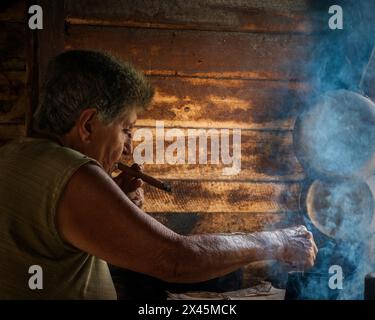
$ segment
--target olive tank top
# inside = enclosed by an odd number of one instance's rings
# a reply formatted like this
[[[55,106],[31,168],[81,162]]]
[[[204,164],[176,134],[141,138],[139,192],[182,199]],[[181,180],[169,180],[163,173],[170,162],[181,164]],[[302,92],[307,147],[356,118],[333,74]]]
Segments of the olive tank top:
[[[0,148],[0,299],[117,299],[116,293],[107,263],[100,259],[78,249],[67,243],[60,237],[55,222],[55,217],[58,201],[67,183],[76,170],[88,163],[100,164],[96,161],[74,150],[60,145],[50,140],[25,137],[14,141]]]

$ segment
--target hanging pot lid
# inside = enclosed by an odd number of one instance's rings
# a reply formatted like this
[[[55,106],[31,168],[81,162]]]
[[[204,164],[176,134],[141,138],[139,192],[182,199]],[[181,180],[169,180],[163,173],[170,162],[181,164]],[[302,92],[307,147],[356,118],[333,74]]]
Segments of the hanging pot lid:
[[[367,183],[357,180],[354,181],[350,180],[335,182],[327,182],[319,180],[315,180],[308,189],[306,200],[307,215],[316,228],[321,232],[329,237],[337,239],[357,241],[364,238],[367,233],[371,232],[370,225],[373,219],[375,205],[373,193]]]
[[[369,99],[357,93],[346,90],[329,91],[307,110],[298,116],[293,131],[293,142],[296,155],[307,173],[312,177],[323,179],[350,178],[365,178],[375,172],[375,104]]]

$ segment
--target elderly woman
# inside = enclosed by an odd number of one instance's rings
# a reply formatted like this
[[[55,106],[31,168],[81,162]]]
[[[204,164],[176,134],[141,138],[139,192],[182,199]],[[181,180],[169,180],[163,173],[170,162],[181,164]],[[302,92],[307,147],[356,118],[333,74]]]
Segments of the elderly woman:
[[[118,61],[106,54],[90,51],[68,51],[58,56],[50,63],[40,104],[34,118],[35,129],[41,134],[37,137],[23,138],[3,146],[0,151],[0,298],[98,299],[116,299],[116,294],[107,263],[123,268],[150,275],[166,281],[184,283],[204,281],[227,274],[253,261],[271,259],[307,267],[313,266],[317,250],[311,234],[303,226],[278,231],[231,235],[196,235],[182,236],[169,229],[142,211],[143,194],[141,188],[141,181],[122,174],[113,180],[111,173],[123,154],[131,154],[132,129],[138,113],[148,107],[153,95],[153,90],[143,76],[129,65]],[[29,267],[37,265],[43,276],[42,288],[30,285],[32,274]]]

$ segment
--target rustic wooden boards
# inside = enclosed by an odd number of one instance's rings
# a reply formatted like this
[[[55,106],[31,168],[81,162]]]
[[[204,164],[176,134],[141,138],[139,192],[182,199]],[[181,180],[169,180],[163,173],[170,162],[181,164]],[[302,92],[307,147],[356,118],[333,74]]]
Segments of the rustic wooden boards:
[[[252,212],[248,213],[224,213],[218,212],[214,213],[198,212],[183,213],[179,212],[150,213],[149,214],[162,223],[176,232],[184,234],[221,233],[258,231],[267,230],[272,230],[302,223],[301,215],[297,212],[273,213],[256,213]]]
[[[96,49],[106,50],[114,53],[121,58],[132,62],[150,75],[195,76],[199,77],[224,78],[289,80],[306,79],[308,75],[303,67],[308,60],[311,52],[311,36],[283,34],[242,33],[224,32],[217,32],[194,30],[178,30],[101,27],[72,25],[67,31],[65,49],[77,48]]]
[[[77,1],[67,0],[65,4],[67,25],[65,37],[65,49],[98,49],[108,51],[124,60],[130,61],[145,72],[157,90],[151,109],[138,117],[137,128],[151,129],[153,136],[153,151],[155,155],[155,120],[162,120],[166,131],[171,128],[181,129],[184,135],[191,128],[218,129],[242,129],[241,142],[242,158],[240,175],[226,176],[222,174],[224,164],[180,164],[176,165],[160,164],[145,164],[145,171],[154,176],[170,182],[174,188],[172,195],[146,185],[146,211],[163,223],[181,233],[251,231],[299,223],[299,196],[304,173],[294,154],[291,134],[296,116],[304,106],[305,97],[310,93],[309,76],[304,65],[309,59],[316,37],[315,33],[321,31],[320,18],[315,15],[311,2],[306,0],[286,1],[224,1],[220,0],[196,1],[132,1],[128,0],[103,2],[96,0]],[[164,142],[164,149],[173,142]],[[208,150],[208,160],[212,153]]]
[[[38,67],[39,88],[42,86],[49,61],[54,57],[63,51],[64,43],[64,27],[65,23],[64,16],[64,0],[56,0],[52,1],[46,0],[38,0],[38,4],[42,7],[45,13],[43,23],[44,26],[42,30],[38,30],[38,46],[37,51],[38,57],[37,59]]]
[[[312,32],[321,29],[319,16],[313,14],[311,1],[306,0],[284,1],[274,1],[245,0],[229,1],[217,0],[201,1],[197,0],[189,1],[180,0],[176,1],[138,1],[130,0],[120,1],[112,0],[104,2],[99,0],[87,0],[81,1],[67,0],[66,5],[67,22],[74,24],[104,25],[133,27],[154,28],[187,29],[223,31],[258,32],[285,32],[289,33],[302,32]]]
[[[27,103],[27,96],[25,91],[26,77],[26,73],[23,71],[4,71],[0,73],[0,123],[19,123],[23,121],[25,115]]]
[[[0,140],[5,141],[20,136],[25,135],[26,131],[25,124],[25,117],[28,106],[28,93],[26,88],[27,78],[27,72],[26,68],[27,62],[27,34],[25,22],[26,10],[26,1],[9,1],[2,4],[3,8],[0,14]]]
[[[16,71],[24,71],[26,67],[25,60],[26,56],[25,47],[26,32],[24,24],[5,22],[0,21],[0,55],[1,71]]]
[[[155,129],[150,128],[153,138],[152,142],[153,154],[152,163],[144,165],[146,172],[161,179],[186,180],[208,180],[247,181],[261,181],[265,182],[274,181],[299,181],[304,180],[305,176],[302,168],[295,156],[292,143],[292,135],[290,131],[243,131],[241,134],[241,170],[239,174],[233,175],[223,175],[223,168],[229,167],[233,164],[224,165],[221,161],[215,165],[211,160],[211,137],[208,135],[207,144],[207,164],[198,164],[199,157],[198,153],[200,136],[196,140],[196,164],[188,164],[188,149],[185,150],[185,161],[181,164],[168,165],[167,162],[163,164],[156,164],[156,138]],[[189,145],[186,137],[189,129],[181,128],[181,134],[185,139],[185,146]],[[230,145],[229,152],[232,157],[233,154],[232,142],[233,136],[233,132],[229,130],[230,135],[229,137]],[[141,143],[144,144],[144,137],[139,137],[139,141],[134,141],[133,148],[137,148]],[[174,142],[172,141],[164,141],[164,151]],[[165,134],[170,128],[165,128]]]
[[[146,186],[146,205],[145,210],[153,212],[195,212],[197,211],[209,213],[219,212],[224,213],[231,213],[236,212],[240,213],[253,212],[275,213],[289,211],[299,211],[299,195],[301,188],[299,183],[258,183],[213,181],[171,181],[173,193],[169,193],[153,188]]]
[[[145,165],[145,171],[161,179],[166,180],[172,185],[173,193],[167,193],[146,185],[145,189],[146,201],[145,210],[157,219],[178,232],[192,233],[250,231],[268,229],[296,224],[300,221],[299,209],[299,196],[301,192],[301,181],[304,177],[304,172],[295,158],[292,146],[291,132],[271,132],[245,131],[242,136],[243,146],[242,170],[238,176],[222,176],[222,165],[209,164],[205,165],[190,165],[185,163],[180,165],[152,164]],[[170,142],[164,144],[165,150]],[[210,147],[210,138],[206,144]],[[139,142],[134,142],[136,148]],[[210,159],[210,149],[207,157]]]
[[[299,203],[300,185],[305,175],[294,155],[291,132],[296,116],[304,105],[305,96],[310,93],[309,76],[304,67],[310,56],[317,32],[321,31],[320,18],[315,15],[310,0],[277,1],[273,0],[260,0],[154,1],[110,0],[106,2],[95,0],[76,1],[70,0],[52,2],[42,0],[47,29],[37,34],[40,45],[34,52],[34,57],[39,57],[39,63],[33,67],[41,77],[31,79],[26,71],[25,40],[28,36],[23,28],[25,7],[17,1],[5,14],[0,13],[0,22],[7,27],[0,29],[0,44],[14,44],[3,54],[2,73],[7,77],[0,77],[0,136],[10,138],[25,133],[20,121],[25,117],[22,90],[32,80],[40,86],[49,58],[63,50],[79,48],[108,50],[121,58],[132,62],[144,71],[156,88],[155,100],[149,111],[139,117],[138,128],[153,128],[156,120],[164,120],[165,129],[178,128],[185,131],[192,128],[217,129],[241,129],[241,173],[228,177],[222,174],[224,164],[146,164],[146,172],[171,183],[175,189],[171,195],[146,185],[146,209],[151,215],[178,232],[189,233],[251,231],[295,224],[299,221]],[[15,34],[17,39],[12,42],[8,41],[10,34]],[[212,153],[208,148],[208,159]]]
[[[26,18],[27,5],[27,1],[23,0],[3,0],[0,6],[0,21],[13,22],[25,22]]]
[[[157,91],[150,111],[139,116],[138,124],[142,126],[154,125],[156,119],[163,120],[166,126],[191,127],[239,128],[244,129],[260,129],[289,130],[293,128],[295,117],[302,108],[305,95],[309,92],[309,83],[299,82],[275,81],[225,79],[214,79],[187,77],[170,77],[154,76],[149,78]]]

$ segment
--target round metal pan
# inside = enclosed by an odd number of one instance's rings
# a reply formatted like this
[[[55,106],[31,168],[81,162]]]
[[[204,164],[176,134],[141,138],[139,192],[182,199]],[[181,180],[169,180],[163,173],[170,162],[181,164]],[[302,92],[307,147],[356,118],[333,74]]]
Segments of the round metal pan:
[[[293,132],[293,143],[296,156],[310,177],[325,180],[348,178],[365,178],[375,172],[375,104],[369,99],[357,93],[346,90],[335,90],[327,93],[316,101],[311,107],[297,117]]]
[[[359,180],[344,180],[337,182],[328,182],[319,180],[315,180],[308,189],[306,197],[306,204],[307,214],[310,220],[319,231],[329,237],[338,240],[342,240],[357,241],[364,238],[365,234],[370,234],[372,230],[370,226],[374,215],[375,203],[373,193],[367,183]]]

